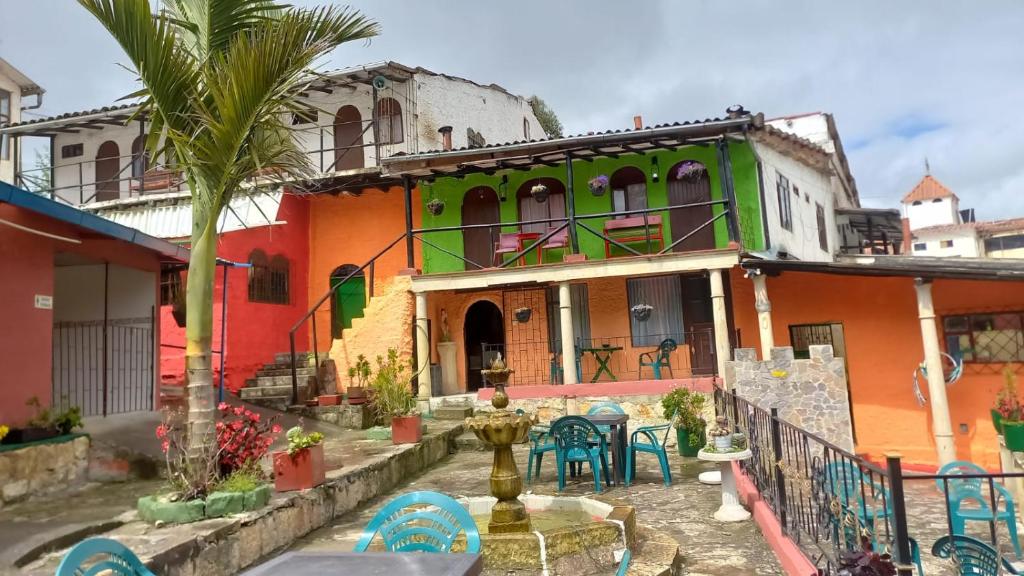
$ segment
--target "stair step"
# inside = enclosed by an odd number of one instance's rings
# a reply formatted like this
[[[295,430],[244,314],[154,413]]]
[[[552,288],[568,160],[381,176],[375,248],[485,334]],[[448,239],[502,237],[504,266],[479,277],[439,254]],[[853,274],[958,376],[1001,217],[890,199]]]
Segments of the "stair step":
[[[492,447],[478,438],[472,431],[466,431],[455,439],[456,450],[476,450],[480,451],[493,449]]]
[[[274,363],[277,364],[290,366],[291,362],[291,352],[281,352],[279,353],[275,353],[274,358]],[[313,357],[313,352],[296,352],[296,363],[308,363]]]
[[[446,405],[435,407],[432,411],[432,414],[435,419],[442,420],[462,420],[473,415],[473,407],[468,405],[464,406]]]
[[[257,398],[247,399],[250,403],[284,412],[288,411],[291,406],[291,398],[290,394],[285,396],[269,396]]]
[[[255,373],[257,378],[266,377],[281,377],[286,376],[290,378],[292,374],[291,368],[290,367],[278,368],[269,368],[265,367]],[[310,366],[303,365],[296,368],[296,374],[301,378],[316,375],[316,369]]]
[[[290,398],[292,390],[291,384],[284,386],[259,386],[244,388],[240,389],[240,397],[245,400],[278,396],[287,396]],[[300,397],[305,390],[306,386],[300,383],[299,387]]]

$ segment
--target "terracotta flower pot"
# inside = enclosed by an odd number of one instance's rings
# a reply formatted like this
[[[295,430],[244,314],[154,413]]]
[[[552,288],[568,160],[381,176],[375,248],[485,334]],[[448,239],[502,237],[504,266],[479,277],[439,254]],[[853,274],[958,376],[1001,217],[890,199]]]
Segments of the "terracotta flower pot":
[[[367,399],[366,394],[366,389],[362,387],[350,386],[347,390],[347,400],[350,405],[360,405],[365,403]]]
[[[273,457],[273,467],[275,479],[275,489],[280,492],[309,489],[322,484],[325,480],[323,445],[319,444],[300,451],[293,456],[286,451],[274,452]]]
[[[392,439],[394,444],[417,443],[421,440],[422,436],[421,418],[420,415],[412,415],[408,416],[392,416],[391,421]]]
[[[333,406],[341,404],[342,395],[338,394],[330,394],[326,395],[322,395],[318,397],[319,406]]]

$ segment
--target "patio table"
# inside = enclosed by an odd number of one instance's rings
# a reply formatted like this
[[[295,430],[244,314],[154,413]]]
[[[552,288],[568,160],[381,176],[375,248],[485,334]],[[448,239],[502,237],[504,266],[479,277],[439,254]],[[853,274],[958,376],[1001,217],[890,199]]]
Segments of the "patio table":
[[[479,576],[483,568],[482,556],[478,554],[400,552],[332,552],[306,551],[285,553],[269,561],[244,572],[242,576],[275,576],[285,574],[289,576],[323,576],[333,574],[342,574],[349,576]]]
[[[628,446],[628,414],[596,414],[581,416],[597,426],[610,426],[612,435],[611,451],[612,455],[612,484],[621,486],[624,482],[626,453]]]
[[[586,353],[590,353],[595,359],[598,365],[598,368],[593,377],[591,383],[597,382],[602,372],[607,373],[612,381],[617,381],[617,378],[607,365],[611,359],[614,352],[623,350],[622,346],[612,346],[604,345],[604,346],[585,348],[581,348],[581,352]]]

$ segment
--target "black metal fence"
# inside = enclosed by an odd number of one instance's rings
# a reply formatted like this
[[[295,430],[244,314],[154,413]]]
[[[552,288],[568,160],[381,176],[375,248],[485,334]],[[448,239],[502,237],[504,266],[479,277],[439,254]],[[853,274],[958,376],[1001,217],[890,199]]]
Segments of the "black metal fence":
[[[52,405],[59,410],[74,406],[80,407],[84,416],[103,415],[153,409],[154,395],[154,348],[153,317],[101,321],[58,322],[54,324],[52,346]]]

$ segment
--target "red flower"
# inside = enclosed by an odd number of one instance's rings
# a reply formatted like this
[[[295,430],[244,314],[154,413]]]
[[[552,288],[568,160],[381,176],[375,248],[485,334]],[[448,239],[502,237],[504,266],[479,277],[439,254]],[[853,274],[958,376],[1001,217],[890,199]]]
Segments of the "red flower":
[[[242,414],[245,410],[243,407],[235,407],[233,410],[235,416],[241,416]]]
[[[164,453],[167,453],[169,449],[169,442],[168,440],[164,440],[161,445],[161,448]]]
[[[270,429],[272,434],[278,434],[282,431],[282,427],[278,424],[273,424]]]
[[[247,415],[252,422],[259,422],[260,420],[260,414],[255,412],[248,412],[248,414]]]
[[[224,402],[220,402],[217,407],[217,409],[223,412],[227,411],[230,407],[228,403]]]

